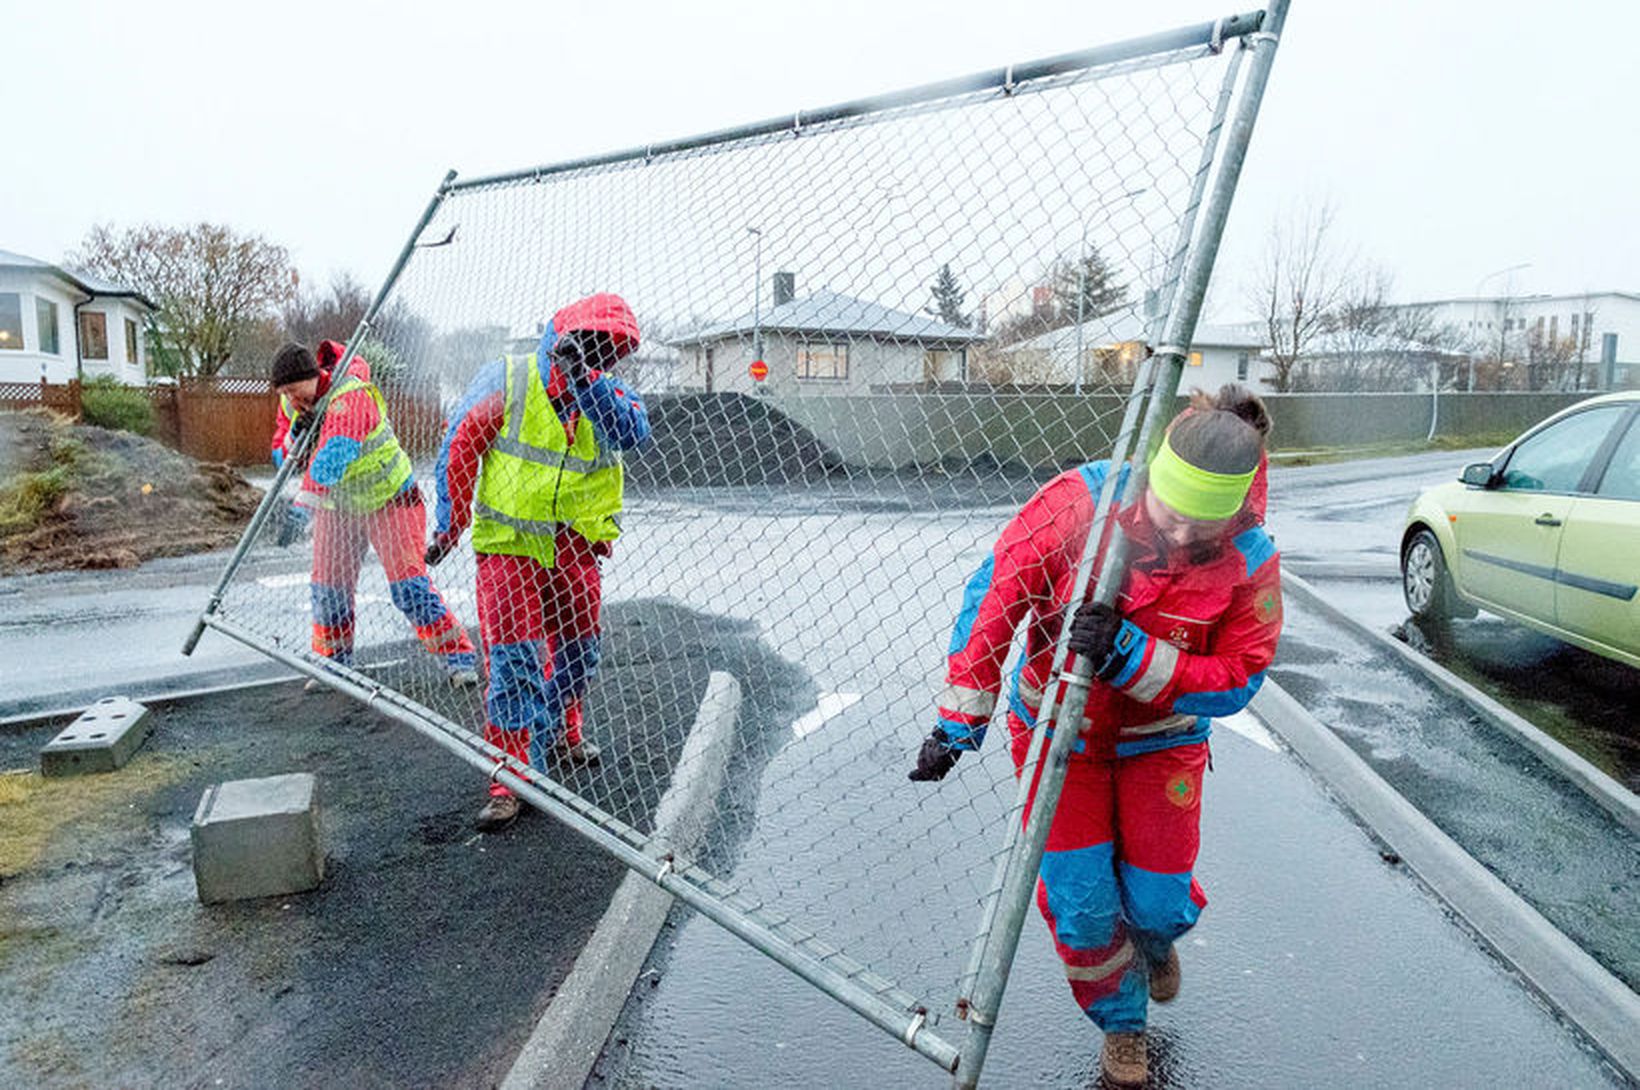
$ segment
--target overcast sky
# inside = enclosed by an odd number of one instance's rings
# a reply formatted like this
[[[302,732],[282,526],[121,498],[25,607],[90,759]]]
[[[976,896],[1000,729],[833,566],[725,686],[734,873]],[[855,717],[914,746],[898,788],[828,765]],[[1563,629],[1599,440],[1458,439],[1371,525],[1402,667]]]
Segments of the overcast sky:
[[[470,176],[665,140],[1211,18],[1239,8],[1209,1],[916,3],[876,0],[812,3],[457,3],[107,4],[2,0],[5,45],[0,84],[9,130],[0,178],[0,247],[57,261],[96,223],[223,221],[286,245],[309,283],[346,269],[375,286],[446,168]],[[1216,275],[1217,319],[1232,318],[1272,217],[1297,200],[1328,198],[1338,207],[1340,236],[1393,272],[1402,299],[1471,295],[1486,274],[1524,261],[1514,291],[1640,290],[1634,50],[1640,42],[1640,3],[1566,0],[1551,7],[1510,0],[1295,0]]]

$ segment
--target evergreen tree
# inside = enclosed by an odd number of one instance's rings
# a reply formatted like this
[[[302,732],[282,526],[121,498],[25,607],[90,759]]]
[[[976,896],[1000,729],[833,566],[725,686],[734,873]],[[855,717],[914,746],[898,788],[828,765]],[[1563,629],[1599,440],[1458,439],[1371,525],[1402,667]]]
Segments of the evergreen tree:
[[[946,324],[964,329],[970,328],[971,318],[961,310],[966,294],[960,287],[950,265],[946,263],[942,265],[930,289],[932,302],[926,309],[927,313],[937,317]]]
[[[1095,248],[1091,248],[1078,260],[1062,259],[1055,263],[1051,275],[1055,307],[1054,324],[1060,326],[1076,324],[1079,320],[1085,322],[1114,311],[1127,302],[1127,286],[1120,281],[1103,255]],[[1081,296],[1080,311],[1078,299],[1079,290]]]

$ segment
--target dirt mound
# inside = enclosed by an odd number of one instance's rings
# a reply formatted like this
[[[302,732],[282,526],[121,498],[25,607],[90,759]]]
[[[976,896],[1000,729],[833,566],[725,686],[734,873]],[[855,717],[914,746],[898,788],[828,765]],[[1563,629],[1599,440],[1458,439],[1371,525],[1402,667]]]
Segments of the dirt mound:
[[[778,484],[821,478],[846,469],[839,454],[782,413],[759,400],[739,394],[693,394],[647,398],[654,437],[653,447],[626,462],[628,478],[638,483],[698,486]]]
[[[194,553],[233,544],[258,505],[262,493],[225,464],[198,463],[149,439],[130,433],[68,423],[44,410],[0,414],[0,574],[70,569],[132,567],[147,559]]]

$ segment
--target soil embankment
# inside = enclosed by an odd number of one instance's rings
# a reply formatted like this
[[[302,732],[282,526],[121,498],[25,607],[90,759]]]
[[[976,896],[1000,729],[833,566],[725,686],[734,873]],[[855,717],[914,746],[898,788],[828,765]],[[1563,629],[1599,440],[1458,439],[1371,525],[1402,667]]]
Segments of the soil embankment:
[[[0,413],[0,575],[70,569],[133,567],[148,559],[194,553],[227,546],[236,540],[260,501],[261,492],[226,464],[201,463],[133,433],[70,423],[44,410]]]

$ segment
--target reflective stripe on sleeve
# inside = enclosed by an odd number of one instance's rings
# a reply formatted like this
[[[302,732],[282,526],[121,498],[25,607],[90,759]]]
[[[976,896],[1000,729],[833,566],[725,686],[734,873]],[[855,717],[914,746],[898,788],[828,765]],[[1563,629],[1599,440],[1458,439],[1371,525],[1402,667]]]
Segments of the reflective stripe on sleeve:
[[[1149,662],[1136,678],[1125,686],[1125,691],[1136,700],[1147,703],[1156,699],[1172,678],[1178,663],[1179,652],[1173,645],[1162,640],[1152,638],[1152,651]]]
[[[952,684],[948,684],[939,697],[939,706],[943,709],[972,716],[989,718],[994,710],[997,698],[996,694],[980,690]]]

